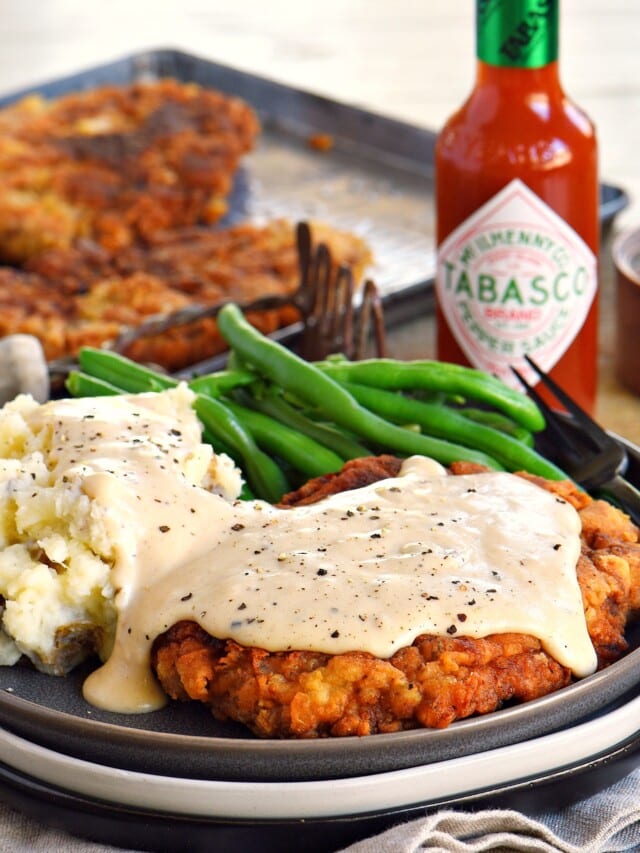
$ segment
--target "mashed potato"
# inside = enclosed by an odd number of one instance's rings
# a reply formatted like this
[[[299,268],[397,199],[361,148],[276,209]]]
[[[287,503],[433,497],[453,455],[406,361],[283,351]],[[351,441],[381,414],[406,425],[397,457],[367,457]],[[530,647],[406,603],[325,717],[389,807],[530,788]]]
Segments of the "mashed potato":
[[[242,483],[240,472],[228,457],[215,455],[201,440],[200,425],[191,407],[194,396],[185,384],[158,394],[51,401],[41,406],[28,396],[20,396],[0,409],[0,664],[13,665],[24,653],[42,670],[62,675],[95,650],[104,658],[111,649],[117,613],[113,566],[123,552],[136,550],[143,523],[135,514],[137,500],[143,513],[144,472],[158,472],[188,488],[208,491],[231,501],[239,495]],[[113,506],[97,499],[91,484],[101,477],[118,483]]]

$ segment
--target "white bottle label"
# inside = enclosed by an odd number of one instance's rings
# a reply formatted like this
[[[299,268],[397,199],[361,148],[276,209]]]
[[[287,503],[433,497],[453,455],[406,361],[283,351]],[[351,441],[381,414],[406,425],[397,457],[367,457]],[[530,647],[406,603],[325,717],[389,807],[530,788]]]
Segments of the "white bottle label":
[[[439,248],[436,281],[437,298],[449,326],[459,345],[472,365],[498,376],[514,388],[519,386],[509,367],[517,367],[528,380],[535,382],[536,378],[524,360],[525,353],[529,355],[547,372],[559,361],[582,327],[595,296],[597,287],[597,262],[594,254],[577,233],[519,179],[514,179],[452,232]]]

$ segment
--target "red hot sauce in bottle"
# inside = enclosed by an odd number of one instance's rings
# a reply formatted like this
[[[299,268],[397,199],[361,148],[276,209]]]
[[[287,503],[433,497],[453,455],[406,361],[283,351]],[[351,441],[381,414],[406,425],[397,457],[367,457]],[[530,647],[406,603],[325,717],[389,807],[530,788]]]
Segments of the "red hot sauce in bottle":
[[[597,259],[599,234],[597,152],[595,132],[590,120],[564,93],[558,74],[558,0],[476,0],[477,70],[475,85],[465,104],[445,123],[436,145],[436,203],[438,258],[436,281],[438,359],[480,367],[518,388],[509,366],[517,367],[533,385],[537,379],[523,358],[527,353],[591,413],[595,407],[597,372]]]

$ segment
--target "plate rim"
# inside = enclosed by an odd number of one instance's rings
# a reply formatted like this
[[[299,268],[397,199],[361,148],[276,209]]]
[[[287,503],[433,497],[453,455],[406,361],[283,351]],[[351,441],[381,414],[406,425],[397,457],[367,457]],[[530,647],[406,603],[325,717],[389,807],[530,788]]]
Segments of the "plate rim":
[[[0,723],[46,746],[60,746],[57,737],[61,737],[68,752],[97,758],[108,742],[107,762],[117,761],[123,769],[162,773],[165,762],[158,758],[159,750],[170,750],[173,760],[188,761],[191,774],[201,778],[251,779],[256,782],[271,781],[283,776],[301,781],[320,778],[341,778],[345,773],[356,776],[365,763],[372,773],[424,764],[441,749],[449,750],[445,755],[472,754],[479,749],[477,742],[467,749],[461,748],[460,739],[468,735],[472,741],[481,739],[480,752],[512,744],[575,725],[613,702],[640,679],[640,629],[640,624],[631,630],[636,634],[637,647],[606,668],[542,697],[491,713],[456,721],[444,730],[420,728],[371,736],[298,740],[258,739],[248,733],[246,737],[222,737],[164,732],[105,722],[54,709],[18,696],[2,685],[3,675],[18,672],[16,667],[0,667]],[[622,438],[635,463],[640,465],[640,448]],[[535,719],[536,715],[554,723],[541,730]],[[570,713],[581,701],[585,703],[576,713]],[[621,672],[624,678],[616,684],[616,678]],[[41,679],[53,678],[42,673]],[[346,751],[350,760],[344,761]]]
[[[442,799],[474,794],[555,772],[580,762],[588,763],[630,741],[640,741],[640,688],[639,684],[630,698],[617,708],[573,727],[516,744],[436,763],[370,775],[331,780],[271,782],[267,783],[199,780],[174,776],[157,777],[89,762],[40,746],[0,728],[0,761],[22,772],[33,767],[38,769],[37,779],[68,791],[86,794],[109,803],[188,817],[208,817],[221,819],[263,818],[300,819],[372,814],[412,806],[417,808]],[[74,768],[64,776],[66,784],[52,778],[50,767]],[[168,796],[171,802],[171,810],[157,806]],[[219,803],[225,801],[222,811]]]
[[[98,720],[55,709],[16,694],[14,689],[0,688],[0,726],[47,748],[57,748],[77,757],[90,756],[129,771],[162,774],[165,763],[173,758],[181,766],[186,759],[193,777],[212,780],[229,779],[268,782],[284,777],[302,782],[319,778],[339,778],[345,775],[343,756],[357,753],[357,762],[347,761],[346,775],[357,776],[364,762],[376,773],[425,765],[444,759],[438,755],[429,760],[434,748],[445,749],[444,757],[471,755],[519,743],[578,725],[602,709],[609,709],[639,681],[640,649],[639,645],[622,658],[604,669],[540,698],[482,715],[457,721],[445,729],[418,728],[405,731],[369,736],[296,740],[259,739],[248,733],[246,737],[220,737],[204,733],[198,735],[157,731]],[[52,679],[49,675],[30,672],[36,679]],[[163,754],[157,763],[150,759],[156,750]],[[328,769],[312,772],[318,764],[328,764]],[[281,769],[274,765],[274,759],[285,759]],[[541,718],[554,723],[540,729]],[[9,675],[17,673],[15,667],[6,667]],[[477,741],[484,738],[484,744],[479,750]],[[464,737],[473,742],[464,747]],[[78,682],[65,682],[67,688]],[[202,760],[193,763],[194,755]]]

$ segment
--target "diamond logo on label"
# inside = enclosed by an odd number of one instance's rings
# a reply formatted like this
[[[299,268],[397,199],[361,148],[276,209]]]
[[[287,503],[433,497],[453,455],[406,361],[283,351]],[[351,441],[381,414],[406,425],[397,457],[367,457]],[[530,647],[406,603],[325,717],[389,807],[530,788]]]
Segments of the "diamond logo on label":
[[[582,327],[597,291],[597,263],[595,255],[578,234],[520,180],[511,182],[449,235],[439,249],[436,280],[437,297],[449,327],[472,366],[495,374],[513,387],[519,387],[509,367],[517,366],[531,382],[536,379],[524,359],[525,354],[529,355],[547,372],[559,361]]]

